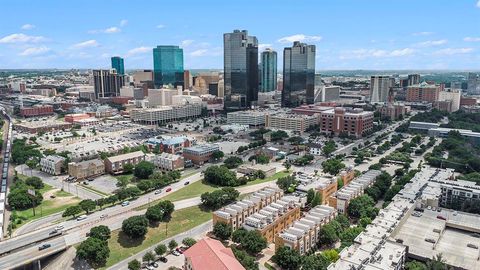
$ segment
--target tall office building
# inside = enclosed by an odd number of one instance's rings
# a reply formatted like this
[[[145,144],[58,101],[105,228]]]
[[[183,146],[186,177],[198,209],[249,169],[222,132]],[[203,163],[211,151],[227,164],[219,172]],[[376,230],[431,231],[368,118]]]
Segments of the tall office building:
[[[421,77],[420,74],[409,74],[408,77],[408,86],[410,86],[420,84]]]
[[[180,86],[184,87],[184,77],[183,54],[183,50],[178,46],[158,46],[153,49],[154,71],[154,83],[157,88],[162,86],[171,84],[175,87]]]
[[[288,47],[284,49],[283,77],[282,106],[287,107],[295,107],[305,103],[310,104],[314,103],[315,66],[315,55],[316,49],[315,45],[309,45],[295,41],[292,47]]]
[[[261,92],[266,92],[275,91],[277,87],[277,52],[269,48],[261,53]]]
[[[117,71],[117,74],[121,75],[125,75],[124,66],[124,59],[118,56],[115,56],[111,58],[111,67]]]
[[[479,74],[474,73],[470,72],[469,74],[468,72],[467,83],[467,93],[471,95],[480,95],[480,79]]]
[[[256,36],[249,36],[247,30],[234,30],[233,33],[224,33],[224,92],[225,100],[224,104],[226,109],[243,109],[248,107],[258,100],[259,73],[258,68],[258,42]]]
[[[123,75],[119,75],[115,69],[110,70],[93,70],[94,86],[95,96],[97,100],[104,98],[108,98],[115,97],[120,95],[120,90],[125,84],[125,79]]]
[[[392,86],[392,81],[390,76],[371,76],[370,89],[370,102],[373,103],[377,103],[388,102],[389,93]]]

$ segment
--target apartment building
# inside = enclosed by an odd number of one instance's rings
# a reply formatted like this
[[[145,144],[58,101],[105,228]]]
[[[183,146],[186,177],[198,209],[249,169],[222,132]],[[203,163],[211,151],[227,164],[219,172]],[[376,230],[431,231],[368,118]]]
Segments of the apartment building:
[[[320,114],[320,131],[326,134],[333,134],[337,135],[344,134],[351,136],[358,137],[356,138],[362,137],[364,133],[370,132],[373,128],[373,120],[374,116],[373,112],[365,111],[361,109],[354,109],[348,108],[338,107],[333,109],[322,111]]]
[[[200,165],[204,164],[205,162],[209,161],[213,153],[220,150],[219,146],[215,144],[201,144],[203,145],[198,145],[186,148],[184,148],[183,153],[185,160],[191,160],[193,164]]]
[[[314,126],[319,124],[319,119],[318,115],[300,115],[296,114],[278,113],[280,114],[268,115],[267,114],[266,118],[265,126],[268,128],[292,131],[302,135],[309,127]]]
[[[308,252],[315,247],[320,236],[320,228],[334,219],[337,215],[336,210],[332,207],[325,205],[319,205],[310,210],[306,215],[297,221],[296,221],[289,227],[278,234],[275,238],[275,250],[276,250],[283,246],[287,246],[298,251],[302,255]]]
[[[145,160],[145,154],[141,151],[135,151],[137,152],[133,152],[125,154],[109,157],[105,160],[105,171],[109,173],[114,174],[122,173],[123,171],[124,166],[127,164],[135,165]]]
[[[184,157],[179,155],[172,154],[164,152],[164,153],[159,154],[153,156],[152,161],[156,167],[163,171],[167,171],[182,170],[184,169]]]
[[[49,105],[39,105],[37,106],[20,108],[20,115],[23,117],[31,117],[40,116],[51,115],[54,113],[53,110],[53,106]]]
[[[328,203],[328,198],[337,191],[337,187],[338,185],[336,177],[332,176],[321,176],[310,174],[299,173],[294,177],[299,183],[296,188],[296,190],[302,192],[307,193],[311,189],[315,190],[319,194],[321,195],[322,200],[321,204],[325,204]]]
[[[79,181],[89,178],[101,175],[105,173],[105,165],[103,161],[99,159],[94,159],[92,160],[88,160],[80,162],[72,162],[68,164],[68,171],[69,175],[75,178]]]
[[[246,270],[238,261],[230,248],[224,246],[221,241],[209,238],[204,238],[188,249],[184,252],[185,258],[183,270],[215,270],[219,269],[226,270]]]
[[[408,107],[403,104],[399,104],[387,103],[377,109],[380,113],[382,117],[387,117],[391,120],[396,120],[400,118],[405,116],[408,112],[409,111],[409,107]]]
[[[180,136],[178,137],[172,137],[152,138],[148,139],[145,144],[150,151],[154,151],[158,146],[158,150],[160,153],[167,152],[165,153],[175,154],[183,151],[184,147],[189,147],[196,143],[196,140],[185,136]]]
[[[40,170],[51,175],[60,175],[62,167],[65,161],[65,158],[57,155],[48,155],[50,156],[43,157],[40,161]]]
[[[422,83],[415,85],[410,86],[407,88],[406,99],[407,102],[427,102],[432,103],[439,100],[440,91],[440,87],[434,84],[429,84],[425,82],[422,82]]]
[[[375,181],[376,177],[380,175],[382,171],[376,170],[369,170],[364,174],[356,178],[347,185],[346,185],[329,197],[328,204],[333,207],[341,214],[346,213],[348,207],[348,203],[353,199],[363,195],[364,189],[372,185]]]
[[[246,218],[255,213],[257,213],[268,205],[280,199],[283,195],[283,190],[276,188],[267,187],[260,190],[252,194],[247,198],[237,202],[224,207],[218,210],[213,213],[213,224],[216,224],[218,222],[222,222],[231,225],[234,230],[240,228],[244,223]]]
[[[239,111],[235,112],[231,112],[227,113],[227,122],[228,124],[232,124],[247,125],[256,127],[265,125],[266,117],[270,113],[267,111]]]

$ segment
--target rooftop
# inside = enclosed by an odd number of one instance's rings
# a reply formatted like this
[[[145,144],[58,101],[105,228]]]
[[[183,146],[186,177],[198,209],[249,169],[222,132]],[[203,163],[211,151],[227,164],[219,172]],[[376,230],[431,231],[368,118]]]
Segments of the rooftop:
[[[184,253],[187,260],[191,262],[193,269],[198,270],[245,270],[245,268],[238,262],[233,253],[231,249],[224,247],[220,241],[209,238],[204,238],[188,249]]]

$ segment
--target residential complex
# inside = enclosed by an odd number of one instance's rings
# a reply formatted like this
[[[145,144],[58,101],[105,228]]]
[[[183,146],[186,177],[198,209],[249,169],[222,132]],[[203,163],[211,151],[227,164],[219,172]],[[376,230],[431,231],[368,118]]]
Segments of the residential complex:
[[[220,149],[218,145],[214,144],[201,144],[203,145],[198,145],[185,148],[184,147],[183,154],[185,160],[191,160],[192,163],[197,165],[201,165],[206,162],[210,160],[212,156],[212,154]]]
[[[156,167],[163,171],[167,171],[182,170],[184,167],[184,157],[180,156],[181,155],[172,154],[165,152],[162,153],[157,155],[153,156],[151,160]]]
[[[133,152],[115,156],[106,158],[105,161],[105,171],[109,173],[114,174],[122,173],[126,164],[129,164],[134,166],[141,162],[145,160],[145,154],[141,151],[135,151],[137,152]]]
[[[425,82],[422,82],[422,83],[415,85],[410,86],[407,88],[406,101],[411,102],[428,102],[432,103],[438,101],[440,93],[440,89],[437,85],[433,84],[429,84]]]
[[[65,158],[57,155],[50,155],[40,159],[40,165],[41,171],[45,172],[51,175],[60,175],[62,172],[62,168],[64,164],[65,160]]]
[[[141,109],[135,109],[131,110],[130,115],[132,121],[138,123],[148,124],[153,125],[157,125],[160,123],[165,123],[167,122],[181,120],[181,119],[197,117],[201,115],[203,106],[200,104],[187,104],[185,105],[163,106],[155,108]]]
[[[26,107],[20,108],[20,115],[23,117],[28,117],[41,116],[50,115],[54,114],[53,110],[53,106],[49,105],[38,105],[36,106],[30,107]]]
[[[103,161],[99,159],[92,159],[94,160],[89,160],[78,162],[72,162],[68,164],[68,174],[76,179],[80,181],[88,178],[95,177],[101,175],[105,173],[105,165]]]
[[[360,109],[350,109],[338,107],[333,109],[322,111],[320,115],[320,131],[328,134],[332,133],[336,135],[345,134],[349,136],[362,137],[366,133],[370,132],[373,128],[373,112],[364,111]]]

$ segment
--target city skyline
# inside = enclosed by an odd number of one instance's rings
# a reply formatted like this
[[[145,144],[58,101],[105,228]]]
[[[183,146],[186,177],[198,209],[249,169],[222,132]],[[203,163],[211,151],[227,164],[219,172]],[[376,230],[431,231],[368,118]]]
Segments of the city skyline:
[[[244,29],[259,39],[259,53],[269,46],[280,53],[296,40],[317,46],[316,70],[340,69],[480,69],[480,36],[478,29],[480,22],[480,2],[476,0],[454,1],[395,1],[387,3],[380,1],[323,1],[319,4],[308,1],[251,1],[225,4],[220,1],[210,0],[200,3],[185,0],[181,3],[144,1],[141,5],[134,3],[112,5],[113,1],[91,2],[78,7],[55,1],[29,3],[27,9],[24,1],[3,3],[4,16],[0,20],[0,68],[109,68],[111,56],[119,56],[125,59],[125,69],[153,68],[152,49],[158,45],[176,45],[184,49],[185,69],[223,69],[223,34],[236,29]],[[155,15],[158,9],[144,9],[155,4],[166,10],[182,10],[183,17],[166,11],[160,18]],[[250,7],[248,14],[229,12],[244,6]],[[55,12],[55,18],[45,19],[47,12]],[[283,56],[278,54],[278,66],[281,71]],[[103,16],[102,10],[116,15]]]

